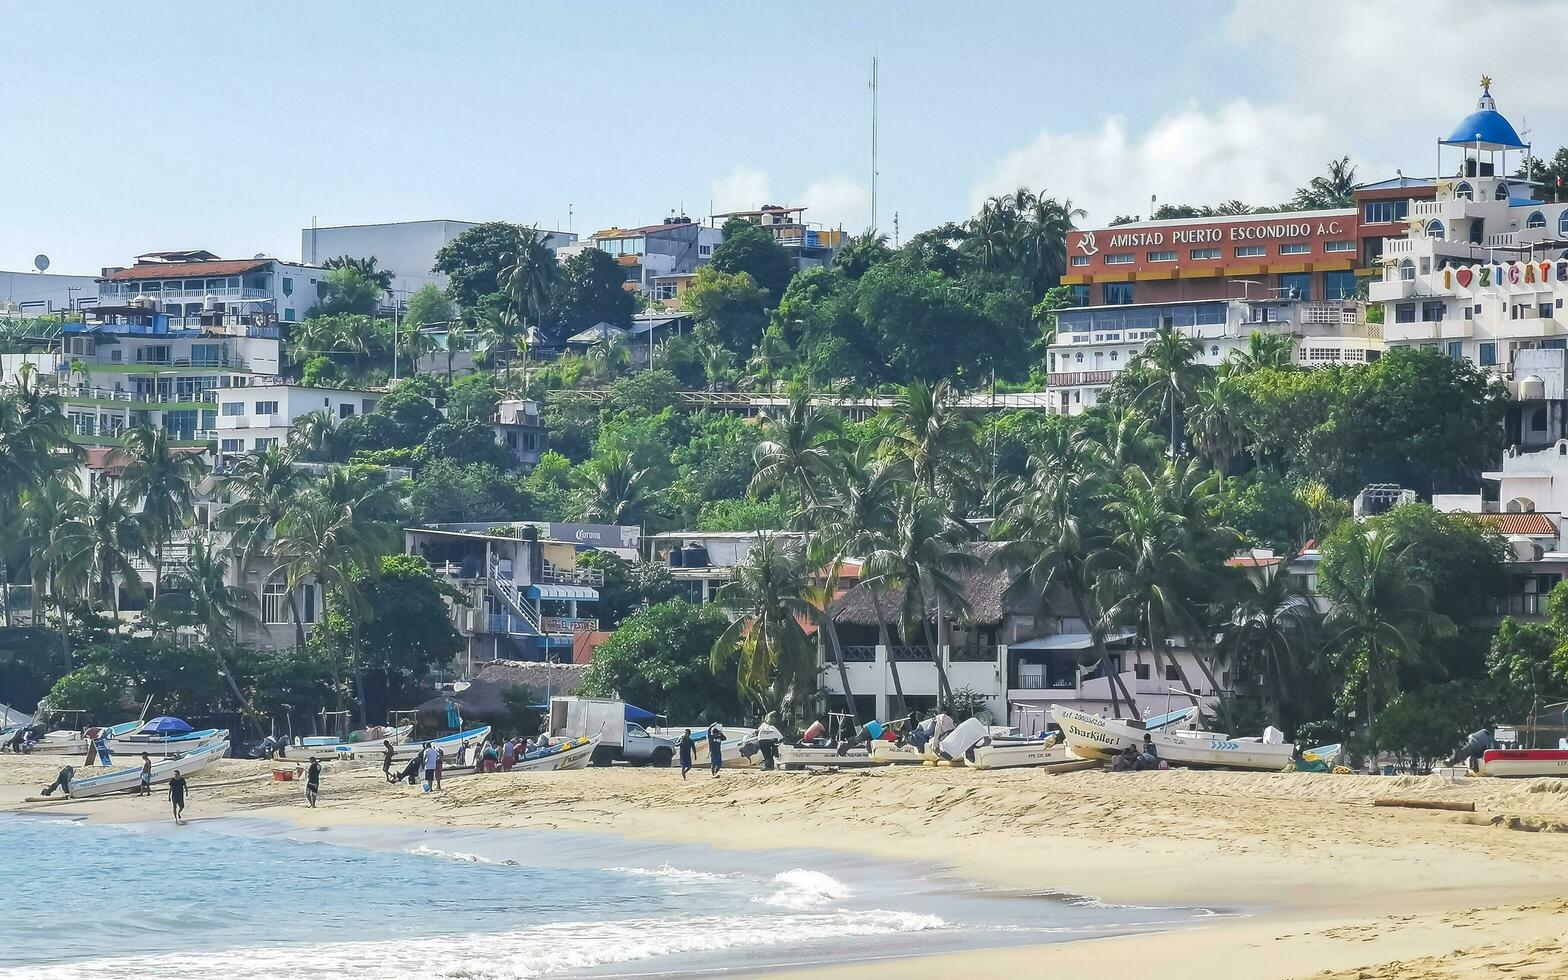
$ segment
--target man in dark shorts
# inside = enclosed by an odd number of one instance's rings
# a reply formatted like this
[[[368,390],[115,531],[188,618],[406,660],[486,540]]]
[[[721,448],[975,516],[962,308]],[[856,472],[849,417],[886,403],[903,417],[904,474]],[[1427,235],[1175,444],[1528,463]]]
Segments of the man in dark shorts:
[[[169,793],[175,821],[177,825],[183,823],[182,816],[186,800],[187,782],[180,771],[176,770],[169,784]]]
[[[151,796],[151,788],[152,764],[148,753],[142,752],[142,765],[140,775],[138,796]]]
[[[319,791],[319,785],[321,770],[319,760],[312,756],[306,774],[305,793],[309,808],[315,808]]]

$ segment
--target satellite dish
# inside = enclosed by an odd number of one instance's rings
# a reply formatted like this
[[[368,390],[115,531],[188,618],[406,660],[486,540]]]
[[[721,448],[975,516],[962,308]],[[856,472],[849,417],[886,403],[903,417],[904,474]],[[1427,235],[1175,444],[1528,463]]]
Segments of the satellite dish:
[[[34,257],[34,264],[36,271],[41,273],[47,270],[50,265],[50,260],[47,255],[40,253]]]
[[[265,253],[257,253],[252,257],[255,259],[263,259],[267,257]]]

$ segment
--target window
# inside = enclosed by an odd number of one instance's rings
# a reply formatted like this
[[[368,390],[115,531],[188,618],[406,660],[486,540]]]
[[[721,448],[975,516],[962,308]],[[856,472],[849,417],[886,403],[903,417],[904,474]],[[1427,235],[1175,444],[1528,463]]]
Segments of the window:
[[[198,366],[216,366],[222,364],[223,345],[214,343],[196,343],[191,346],[191,364]]]
[[[1422,302],[1421,315],[1422,322],[1435,322],[1442,321],[1446,314],[1446,305],[1441,299]]]
[[[1105,258],[1106,265],[1126,265],[1133,264],[1135,260],[1135,256],[1131,253],[1119,253],[1115,254],[1108,254]]]
[[[225,453],[237,453],[243,451],[243,439],[224,439],[220,441],[220,450]]]
[[[1395,309],[1395,323],[1413,323],[1416,319],[1416,309],[1415,304],[1409,303],[1398,304]]]
[[[1140,680],[1148,680],[1150,677],[1150,665],[1146,663],[1139,663],[1134,665],[1135,679]]]
[[[1484,342],[1479,345],[1479,364],[1482,366],[1495,366],[1497,362],[1495,342]]]
[[[1299,254],[1305,254],[1310,253],[1311,247],[1310,243],[1293,242],[1291,243],[1284,243],[1279,246],[1279,253],[1282,255]]]
[[[1177,259],[1175,251],[1169,250],[1164,251],[1152,251],[1146,254],[1148,262],[1173,262]]]
[[[1547,410],[1543,407],[1534,410],[1531,415],[1530,428],[1532,432],[1544,432],[1547,428]]]
[[[1217,357],[1220,351],[1219,347],[1216,345],[1211,345],[1210,352],[1211,356]]]
[[[1075,267],[1084,267],[1089,265],[1090,260],[1089,256],[1081,255],[1075,255],[1071,257],[1071,265]]]
[[[1072,305],[1079,306],[1087,305],[1089,301],[1089,286],[1086,284],[1073,284],[1071,288],[1070,296]]]
[[[1166,664],[1165,673],[1165,679],[1168,681],[1181,681],[1181,676],[1179,668],[1175,663]]]
[[[1408,216],[1409,200],[1398,201],[1378,201],[1370,202],[1364,207],[1365,221],[1369,223],[1388,223],[1402,220]]]
[[[1401,262],[1399,267],[1400,277],[1401,281],[1413,281],[1415,278],[1415,267],[1413,262],[1407,258]]]
[[[1112,351],[1110,354],[1110,361],[1114,362],[1118,361],[1119,355],[1117,351]]]
[[[1463,309],[1463,318],[1467,320],[1473,319],[1476,310],[1473,306],[1466,305]]]
[[[1324,250],[1331,253],[1338,252],[1352,252],[1356,251],[1356,244],[1354,240],[1345,240],[1341,241],[1333,241],[1325,243]]]
[[[273,415],[278,413],[278,402],[274,400],[269,401],[257,401],[255,404],[255,414],[260,415]]]
[[[1103,288],[1103,300],[1106,305],[1125,305],[1133,303],[1134,290],[1132,283],[1106,283]]]
[[[1305,301],[1311,301],[1312,297],[1311,292],[1312,278],[1310,273],[1288,273],[1280,275],[1279,280],[1280,293],[1283,298]]]
[[[138,363],[169,364],[172,360],[171,349],[170,345],[149,345],[137,349],[136,359]]]
[[[226,417],[235,417],[244,415],[244,403],[239,402],[233,403],[223,403],[221,406],[222,415]]]
[[[292,308],[285,308],[283,318],[287,322],[296,322],[296,311]]]
[[[1454,188],[1454,199],[1473,200],[1474,193],[1471,185],[1468,182],[1462,181]]]
[[[1356,294],[1357,286],[1354,272],[1347,270],[1324,272],[1323,279],[1325,298],[1332,300],[1353,299]]]
[[[1446,230],[1442,222],[1434,219],[1427,222],[1424,229],[1425,237],[1433,239],[1443,239]]]
[[[355,415],[355,406],[351,403],[343,403],[338,406],[338,415],[339,419],[347,419]]]
[[[1497,186],[1494,193],[1494,200],[1501,201],[1505,201],[1509,200],[1510,194],[1509,186],[1505,183],[1500,182]]]
[[[254,440],[254,448],[259,452],[275,447],[279,440],[275,437],[259,437]]]
[[[1544,214],[1540,211],[1531,212],[1526,221],[1526,229],[1546,228],[1547,224]]]
[[[1218,248],[1200,248],[1192,249],[1190,253],[1192,259],[1197,261],[1210,260],[1217,260],[1221,258],[1221,250]]]
[[[1551,318],[1553,315],[1553,305],[1549,302],[1538,304],[1538,317],[1543,318]]]
[[[1448,353],[1450,358],[1455,361],[1463,360],[1463,341],[1450,341],[1448,344]]]
[[[674,300],[677,296],[677,284],[672,281],[662,281],[654,283],[653,294],[654,300]]]
[[[1568,209],[1566,209],[1558,215],[1558,235],[1561,237],[1568,237]]]
[[[1265,257],[1267,252],[1266,246],[1262,245],[1244,245],[1235,248],[1235,256],[1239,258],[1258,257]]]

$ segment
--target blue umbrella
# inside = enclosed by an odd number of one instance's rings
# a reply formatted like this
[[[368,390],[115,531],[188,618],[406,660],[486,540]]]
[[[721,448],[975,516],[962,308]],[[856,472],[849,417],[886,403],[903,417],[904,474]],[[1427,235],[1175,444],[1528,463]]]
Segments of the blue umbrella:
[[[140,730],[141,734],[177,735],[190,733],[194,730],[184,721],[177,718],[165,716],[160,716],[151,720]]]

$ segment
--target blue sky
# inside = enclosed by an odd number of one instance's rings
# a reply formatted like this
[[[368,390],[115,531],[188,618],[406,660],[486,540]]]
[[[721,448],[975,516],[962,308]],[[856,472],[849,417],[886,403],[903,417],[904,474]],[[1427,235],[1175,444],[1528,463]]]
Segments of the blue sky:
[[[43,4],[0,0],[0,35],[8,39],[0,124],[0,269],[27,269],[38,251],[52,256],[55,271],[89,272],[151,249],[203,247],[227,256],[298,256],[300,228],[310,225],[444,217],[565,225],[570,204],[574,230],[655,221],[680,206],[693,215],[763,202],[807,204],[816,219],[858,230],[868,221],[869,58],[879,57],[882,81],[880,219],[888,232],[896,209],[903,235],[967,215],[984,195],[1028,183],[1089,207],[1091,225],[1161,200],[1278,200],[1344,152],[1370,177],[1431,170],[1431,140],[1472,106],[1481,70],[1496,75],[1500,108],[1550,149],[1568,140],[1568,112],[1556,105],[1550,64],[1527,68],[1478,57],[1473,7],[1431,8],[1415,24],[1407,7],[1357,3],[1093,4],[881,2],[711,3],[493,3]],[[1536,23],[1539,36],[1564,36],[1567,14],[1525,0],[1488,6],[1488,20]]]

